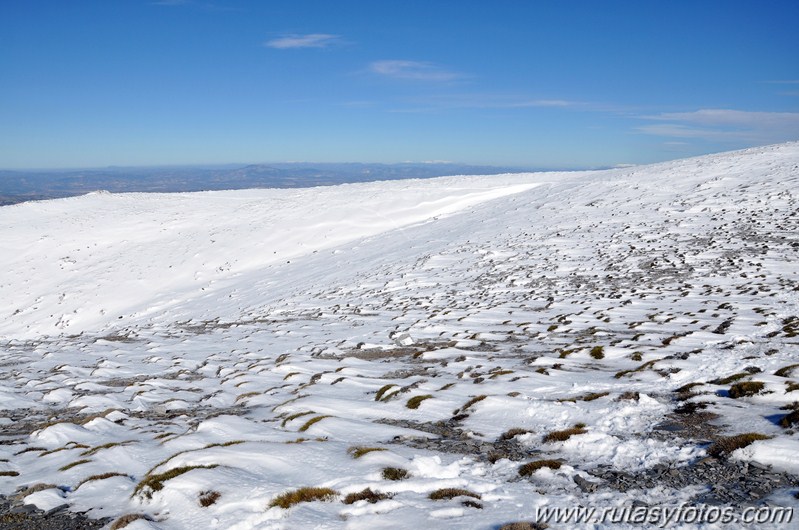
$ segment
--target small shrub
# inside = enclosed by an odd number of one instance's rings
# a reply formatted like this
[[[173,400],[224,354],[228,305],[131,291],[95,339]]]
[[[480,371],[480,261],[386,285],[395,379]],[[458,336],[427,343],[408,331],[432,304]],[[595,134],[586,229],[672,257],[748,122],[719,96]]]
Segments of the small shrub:
[[[735,399],[755,395],[761,392],[764,387],[764,383],[757,381],[746,382],[736,383],[731,386],[729,392],[729,396]]]
[[[799,390],[799,383],[795,382],[786,382],[786,393],[789,393],[794,391]]]
[[[298,429],[298,432],[304,432],[308,430],[312,426],[316,423],[326,418],[331,417],[330,415],[322,415],[310,419]]]
[[[632,401],[637,401],[641,398],[639,392],[631,391],[627,391],[625,392],[624,392],[618,396],[617,401],[629,400]]]
[[[707,451],[709,455],[719,457],[717,456],[727,455],[738,449],[745,447],[756,441],[769,439],[772,437],[758,433],[745,433],[743,434],[720,438],[709,447]]]
[[[464,496],[481,499],[481,495],[477,493],[465,489],[457,488],[443,488],[431,492],[428,497],[432,500],[448,500],[460,496]]]
[[[392,467],[387,467],[382,469],[382,478],[386,480],[397,481],[407,479],[412,475],[408,471],[402,468]]]
[[[427,394],[429,395],[423,395],[415,396],[409,399],[406,404],[406,407],[410,409],[418,409],[422,401],[432,398],[434,396]]]
[[[221,497],[221,493],[217,491],[204,491],[199,493],[199,503],[201,507],[207,507],[212,505]]]
[[[477,509],[483,509],[483,505],[481,503],[467,499],[467,500],[462,500],[461,505],[465,507],[469,507]]]
[[[587,432],[584,428],[585,424],[576,424],[574,427],[559,431],[553,431],[545,435],[543,439],[543,443],[560,442],[568,440],[571,436],[583,434]]]
[[[367,488],[359,492],[346,495],[342,502],[349,505],[359,501],[364,500],[371,504],[374,504],[382,500],[390,499],[392,496],[386,493],[374,492],[371,488]]]
[[[371,452],[382,451],[386,451],[386,448],[374,447],[355,446],[348,448],[347,452],[352,458],[357,459]]]
[[[555,470],[559,469],[561,466],[561,462],[554,460],[537,460],[539,461],[534,461],[524,464],[518,468],[518,472],[520,476],[529,476],[539,469],[544,468],[549,468]]]
[[[0,471],[0,477],[5,476],[10,477],[14,477],[19,476],[19,472],[15,471]]]
[[[287,509],[294,505],[305,502],[323,501],[328,502],[338,495],[338,492],[329,488],[315,487],[304,487],[296,490],[290,491],[277,496],[269,503],[268,507],[278,507]]]
[[[605,357],[604,352],[604,347],[602,346],[596,346],[592,347],[589,353],[592,358],[599,360],[603,359]]]

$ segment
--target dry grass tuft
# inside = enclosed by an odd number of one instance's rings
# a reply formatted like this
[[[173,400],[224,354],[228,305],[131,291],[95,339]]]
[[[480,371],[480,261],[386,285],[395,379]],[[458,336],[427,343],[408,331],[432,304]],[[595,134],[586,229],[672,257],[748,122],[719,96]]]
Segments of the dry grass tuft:
[[[212,490],[210,491],[204,491],[200,492],[198,501],[201,507],[207,507],[212,505],[221,497],[221,493]]]
[[[211,465],[181,466],[159,474],[149,475],[144,478],[137,484],[131,497],[138,495],[142,496],[148,500],[152,498],[153,493],[162,490],[164,486],[164,482],[195,469],[212,469],[219,466],[214,464]]]
[[[422,401],[432,398],[434,396],[427,394],[429,395],[423,395],[415,396],[409,399],[406,404],[406,407],[410,409],[418,409]]]
[[[782,377],[789,377],[794,369],[799,368],[799,364],[794,364],[783,367],[777,370],[774,375]]]
[[[294,505],[305,502],[323,501],[328,502],[338,495],[338,492],[329,488],[313,487],[304,487],[296,490],[290,491],[277,496],[269,503],[268,507],[278,507],[287,509]]]
[[[709,447],[707,451],[709,455],[718,457],[729,454],[736,450],[747,446],[756,441],[769,439],[772,437],[758,433],[745,433],[743,434],[720,438]]]
[[[432,500],[448,500],[460,496],[464,496],[481,499],[481,495],[472,491],[460,488],[443,488],[431,492],[428,497]]]
[[[486,399],[487,395],[479,395],[474,397],[469,400],[459,409],[464,411],[475,404],[485,399]]]
[[[312,426],[316,423],[326,418],[332,417],[329,415],[322,415],[310,419],[298,429],[298,432],[304,432],[308,430]]]
[[[799,410],[795,410],[780,419],[779,423],[782,427],[786,428],[790,428],[795,426],[799,426]]]
[[[345,504],[352,504],[356,502],[364,500],[371,504],[374,504],[382,500],[390,499],[392,495],[371,490],[371,488],[367,488],[359,492],[346,495],[342,502]]]
[[[710,381],[711,384],[721,385],[725,385],[733,383],[751,375],[749,372],[741,372],[722,378],[718,378]]]
[[[534,461],[524,464],[517,469],[520,476],[529,476],[539,469],[546,468],[556,470],[560,468],[562,464],[556,460],[537,460],[539,461]]]
[[[19,472],[15,471],[0,471],[0,477],[6,476],[9,477],[14,477],[19,476]]]
[[[355,446],[348,448],[347,452],[352,458],[357,459],[371,452],[382,451],[386,451],[385,448],[376,447]]]
[[[755,395],[761,392],[765,386],[763,382],[755,381],[750,381],[733,384],[730,388],[729,393],[730,397],[735,399]]]
[[[589,355],[593,358],[599,360],[603,359],[605,356],[604,351],[604,347],[602,346],[595,346],[590,349]]]
[[[59,471],[66,471],[72,468],[85,463],[91,462],[91,460],[87,459],[81,459],[65,465],[60,468],[59,467]]]
[[[77,485],[75,489],[79,488],[84,484],[91,481],[99,480],[103,480],[114,477],[118,476],[122,476],[126,477],[129,476],[123,473],[115,472],[108,472],[101,474],[93,475],[83,480]]]
[[[500,434],[499,440],[503,441],[512,439],[519,435],[529,434],[533,432],[527,429],[519,428],[512,428],[507,431],[501,435]]]
[[[149,520],[149,517],[143,514],[127,514],[122,516],[115,520],[113,524],[111,525],[110,530],[119,530],[126,527],[131,523],[135,521],[140,519]]]
[[[376,392],[375,399],[375,401],[379,401],[383,398],[387,391],[396,386],[398,386],[394,384],[387,384],[383,386]]]
[[[382,470],[381,474],[383,479],[387,480],[396,481],[403,480],[408,478],[412,475],[408,471],[402,468],[392,467],[387,467]]]
[[[585,424],[576,424],[574,427],[559,431],[553,431],[545,435],[543,439],[543,443],[560,442],[568,440],[571,436],[583,434],[587,432],[584,428]]]

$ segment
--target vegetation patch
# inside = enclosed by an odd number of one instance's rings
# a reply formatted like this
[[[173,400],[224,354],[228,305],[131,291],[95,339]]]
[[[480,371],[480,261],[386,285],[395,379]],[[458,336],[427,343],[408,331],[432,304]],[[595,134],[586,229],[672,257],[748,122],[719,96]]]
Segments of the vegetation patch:
[[[19,472],[15,471],[0,471],[0,477],[5,476],[10,477],[14,477],[19,476]]]
[[[387,480],[396,481],[403,480],[408,478],[412,475],[408,471],[402,468],[392,467],[383,468],[381,474],[383,479]]]
[[[406,404],[406,407],[410,409],[418,409],[421,403],[425,400],[429,399],[434,396],[428,394],[424,395],[415,396],[409,399]]]
[[[583,434],[587,432],[584,424],[580,423],[568,429],[557,431],[553,431],[545,435],[543,439],[544,443],[567,441],[571,436]]]
[[[742,382],[734,384],[730,387],[729,394],[730,397],[736,399],[759,394],[764,388],[764,383],[757,381],[751,381],[749,382]]]
[[[369,453],[379,451],[386,451],[386,448],[375,447],[356,446],[348,448],[347,452],[352,458],[357,459]]]
[[[481,495],[472,491],[460,488],[443,488],[431,492],[428,497],[432,500],[448,500],[456,497],[463,496],[481,499]]]
[[[709,447],[707,451],[709,455],[717,457],[727,455],[738,449],[745,447],[756,441],[769,439],[772,437],[758,433],[745,433],[733,436],[720,438]]]
[[[539,460],[526,463],[518,468],[518,472],[520,476],[529,476],[539,469],[543,468],[547,468],[555,470],[559,469],[561,466],[561,462],[554,460]]]
[[[392,496],[389,494],[373,491],[371,488],[367,488],[359,492],[347,494],[342,501],[345,504],[352,504],[356,502],[364,500],[371,504],[374,504],[382,500],[390,499]]]
[[[330,415],[322,415],[310,419],[298,429],[298,432],[304,432],[308,430],[312,426],[323,419],[331,417]]]
[[[287,509],[299,503],[319,501],[329,502],[338,495],[338,492],[330,488],[314,487],[305,487],[284,493],[276,497],[269,503],[268,507],[277,507]]]

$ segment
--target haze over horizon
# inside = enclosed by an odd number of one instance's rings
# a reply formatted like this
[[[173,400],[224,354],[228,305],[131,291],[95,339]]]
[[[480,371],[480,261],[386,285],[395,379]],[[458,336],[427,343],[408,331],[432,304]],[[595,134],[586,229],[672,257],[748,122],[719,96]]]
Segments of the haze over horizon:
[[[65,3],[47,1],[2,3],[0,12],[0,169],[38,169],[132,166],[251,164],[277,161],[386,163],[440,161],[479,165],[572,168],[641,164],[799,139],[799,4],[793,1],[623,2],[462,2],[455,4],[410,1],[400,5],[354,1],[250,2],[239,0],[179,0]]]

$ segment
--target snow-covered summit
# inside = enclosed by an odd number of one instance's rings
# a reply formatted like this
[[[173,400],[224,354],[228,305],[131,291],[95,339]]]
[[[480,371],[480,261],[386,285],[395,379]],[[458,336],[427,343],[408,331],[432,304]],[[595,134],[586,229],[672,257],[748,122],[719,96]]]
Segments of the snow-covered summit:
[[[798,421],[791,409],[799,391],[799,142],[615,170],[395,181],[295,190],[258,190],[172,194],[101,194],[1,207],[0,336],[5,344],[0,385],[0,459],[0,493],[38,484],[60,485],[22,496],[45,510],[64,503],[93,517],[144,514],[137,527],[182,528],[414,527],[493,528],[511,521],[532,520],[543,506],[716,502],[738,506],[751,500],[796,507]],[[279,496],[302,487],[330,488],[316,500],[283,509]],[[742,462],[776,466],[770,475],[741,471]],[[735,447],[729,436],[755,432],[748,445]],[[450,499],[445,488],[468,490]],[[348,493],[367,497],[346,504]]]

